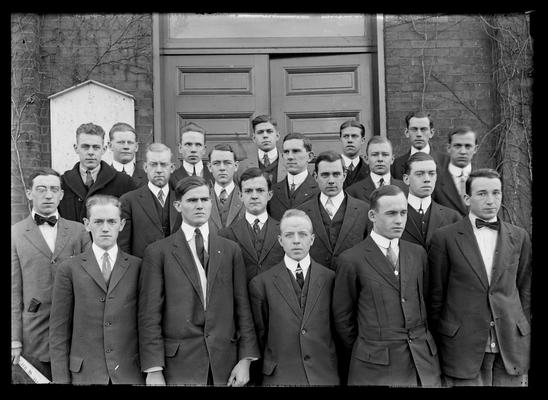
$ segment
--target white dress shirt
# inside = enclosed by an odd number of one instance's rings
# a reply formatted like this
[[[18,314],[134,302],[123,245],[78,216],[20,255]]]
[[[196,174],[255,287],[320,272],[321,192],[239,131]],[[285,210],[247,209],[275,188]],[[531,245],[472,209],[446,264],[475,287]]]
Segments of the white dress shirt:
[[[206,301],[207,281],[204,267],[201,263],[198,257],[196,249],[195,238],[195,231],[196,227],[190,225],[185,222],[182,222],[181,228],[184,234],[188,244],[191,250],[194,260],[196,264],[199,276],[203,294],[204,308],[206,310]],[[208,247],[209,231],[208,223],[206,223],[201,226],[197,228],[199,228],[203,238],[204,246],[204,251],[208,252],[207,251]]]
[[[478,229],[475,225],[475,221],[478,217],[471,212],[470,211],[469,216],[473,229],[474,234],[485,266],[489,284],[490,284],[493,264],[494,254],[498,237],[498,231],[485,227]],[[496,216],[486,222],[492,222],[497,221]]]
[[[250,225],[253,226],[255,219],[259,218],[259,228],[262,229],[268,218],[268,214],[266,210],[262,213],[258,215],[254,215],[246,211],[245,214],[245,218]]]
[[[112,167],[118,171],[121,172],[124,170],[126,174],[132,176],[134,172],[135,168],[135,159],[133,159],[133,160],[125,164],[123,164],[115,160],[112,161]]]
[[[92,243],[92,250],[99,266],[100,271],[102,272],[103,257],[105,250],[101,248],[94,243]],[[106,250],[106,253],[107,252],[112,269],[113,271],[115,263],[118,253],[118,248],[117,244],[113,244],[115,245],[108,250]]]
[[[379,234],[372,230],[370,234],[371,238],[375,242],[382,252],[386,258],[387,252],[387,248],[390,246],[397,258],[399,257],[399,238],[389,239]],[[399,274],[398,270],[394,271],[395,275]]]
[[[326,210],[326,203],[330,198],[333,204],[333,216],[336,214],[341,205],[344,200],[345,194],[344,196],[344,191],[340,191],[336,196],[330,197],[324,194],[325,193],[320,193],[320,202]]]
[[[379,175],[373,172],[370,172],[370,175],[374,183],[376,188],[379,188],[379,182],[382,177],[383,181],[383,185],[387,185],[391,184],[391,177],[390,172],[387,172],[387,173],[383,175]]]
[[[225,187],[224,187],[220,185],[216,182],[214,184],[214,190],[217,197],[218,198],[220,198],[220,194],[223,189],[225,189],[227,194],[227,198],[231,194],[235,187],[234,181],[232,181]]]
[[[304,171],[296,175],[294,175],[290,173],[287,174],[288,184],[290,189],[293,182],[295,185],[295,190],[305,181],[308,175],[308,171],[306,168]]]
[[[189,176],[193,176],[193,172],[194,166],[196,171],[196,176],[204,177],[203,176],[203,162],[199,161],[195,164],[188,163],[187,161],[183,160],[183,164],[182,162],[183,167],[186,171]]]
[[[290,271],[295,279],[296,279],[296,273],[297,265],[298,263],[303,271],[303,278],[306,279],[307,273],[309,269],[311,263],[311,259],[309,254],[306,255],[302,260],[298,261],[295,260],[291,258],[286,254],[284,257],[284,262],[286,266]]]
[[[470,164],[463,168],[458,167],[454,165],[451,163],[448,164],[448,169],[453,179],[453,181],[457,190],[463,197],[465,193],[460,193],[460,185],[461,175],[463,175],[465,179],[466,180],[471,172],[472,168],[472,165]]]
[[[410,150],[410,155],[412,155],[418,152],[423,152],[429,154],[430,154],[430,147],[428,142],[425,147],[422,150],[416,149],[413,145]]]
[[[348,169],[351,163],[354,167],[354,169],[356,169],[360,161],[360,159],[359,155],[352,159],[343,154],[341,154],[342,158],[343,158],[344,166]]]
[[[264,157],[264,155],[267,154],[269,161],[271,164],[277,160],[278,158],[278,151],[276,147],[268,152],[265,153],[263,150],[259,149],[258,150],[258,158],[262,164]]]
[[[412,207],[418,212],[422,204],[422,209],[425,214],[432,202],[431,197],[432,196],[423,197],[425,198],[420,198],[410,193],[408,195],[408,204]]]
[[[54,252],[56,239],[58,229],[58,223],[51,227],[48,223],[43,223],[45,224],[37,225],[43,237],[46,242],[52,253]],[[47,216],[40,214],[44,217],[56,216],[59,220],[59,214],[57,210],[55,212]],[[32,214],[33,221],[36,213],[37,212],[33,209],[31,214]]]
[[[169,183],[160,188],[149,181],[148,183],[148,187],[154,196],[154,197],[158,198],[158,194],[160,190],[161,191],[163,192],[163,198],[166,202],[169,194]]]
[[[100,162],[99,165],[92,170],[91,171],[90,170],[93,181],[96,182],[97,178],[101,166]],[[86,173],[87,169],[83,167],[81,163],[80,162],[79,170],[81,177],[85,185],[85,183],[87,178]]]

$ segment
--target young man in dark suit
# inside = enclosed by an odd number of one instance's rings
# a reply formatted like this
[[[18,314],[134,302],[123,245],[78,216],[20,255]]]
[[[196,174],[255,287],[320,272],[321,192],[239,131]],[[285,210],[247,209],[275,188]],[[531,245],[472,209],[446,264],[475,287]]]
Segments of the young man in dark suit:
[[[279,242],[285,252],[283,261],[252,279],[249,285],[250,296],[255,324],[263,357],[263,386],[298,385],[339,385],[337,358],[334,342],[330,308],[334,278],[334,272],[317,263],[310,257],[309,252],[314,236],[310,219],[303,211],[291,209],[285,212],[280,223]]]
[[[405,119],[406,127],[404,131],[404,136],[409,139],[411,146],[409,150],[395,159],[391,167],[391,173],[394,178],[402,180],[405,172],[405,164],[408,158],[417,152],[423,152],[432,156],[437,166],[445,165],[448,161],[448,155],[444,152],[439,152],[432,148],[429,140],[435,135],[434,123],[429,113],[418,111],[413,111],[406,115]]]
[[[215,385],[244,386],[249,380],[249,364],[260,357],[248,295],[245,266],[239,246],[232,241],[210,233],[208,223],[211,207],[211,200],[209,187],[203,178],[195,176],[182,179],[175,188],[176,198],[175,206],[182,215],[181,229],[166,238],[149,245],[144,254],[140,282],[138,318],[141,368],[147,374],[146,383],[150,385],[178,384],[183,385]]]
[[[435,230],[441,227],[458,221],[462,218],[458,212],[450,208],[441,205],[432,200],[431,195],[436,184],[437,172],[436,164],[432,156],[426,153],[418,152],[412,155],[405,163],[403,179],[405,184],[409,186],[409,192],[407,197],[408,205],[408,216],[404,231],[401,238],[420,245],[426,249],[429,242]]]
[[[284,137],[282,146],[283,150],[283,160],[287,171],[287,175],[285,179],[273,185],[273,195],[268,205],[269,214],[275,219],[279,220],[287,209],[291,208],[295,208],[309,199],[319,192],[317,184],[308,171],[308,163],[313,159],[312,144],[309,138],[300,133],[291,133]]]
[[[144,169],[147,175],[148,181],[146,185],[125,194],[120,198],[122,211],[122,217],[125,221],[125,225],[118,237],[118,244],[123,251],[138,257],[142,258],[145,249],[150,243],[164,238],[177,231],[180,227],[182,221],[180,213],[174,208],[175,194],[169,183],[170,176],[174,168],[171,149],[162,143],[152,143],[146,148]]]
[[[179,141],[179,151],[182,157],[182,161],[180,167],[173,172],[170,178],[171,186],[175,187],[180,180],[188,176],[196,176],[203,177],[206,181],[208,185],[213,185],[214,179],[211,173],[207,167],[207,161],[202,160],[206,152],[206,132],[204,128],[192,122],[188,122],[180,128]]]
[[[101,159],[106,149],[104,142],[105,132],[101,127],[92,123],[87,123],[79,126],[76,131],[76,143],[74,147],[80,161],[76,163],[72,169],[65,172],[61,178],[61,183],[64,194],[58,208],[61,217],[81,223],[86,215],[86,202],[88,198],[96,194],[112,195],[118,198],[125,193],[135,189],[136,185],[130,176],[117,171]]]
[[[297,208],[306,212],[311,219],[316,238],[310,250],[312,258],[330,269],[335,269],[335,261],[340,253],[360,242],[366,237],[367,214],[369,209],[368,203],[345,194],[343,190],[343,183],[345,179],[345,172],[341,155],[333,151],[327,151],[319,154],[316,158],[314,176],[321,192]]]
[[[365,240],[342,253],[338,259],[332,305],[335,327],[349,357],[348,385],[417,386],[437,386],[441,385],[439,364],[435,342],[427,327],[425,297],[427,281],[427,253],[421,246],[401,240],[407,216],[407,203],[405,195],[397,186],[385,185],[374,191],[371,196],[369,216],[373,223],[373,230]]]
[[[111,166],[118,171],[130,175],[138,188],[148,183],[147,175],[141,163],[137,163],[136,156],[139,146],[135,130],[131,125],[123,122],[118,122],[113,125],[109,132],[109,149],[112,151],[113,159]]]
[[[267,204],[272,195],[270,176],[259,168],[249,168],[241,175],[239,185],[240,191],[239,196],[245,207],[244,217],[236,221],[230,226],[219,231],[219,235],[238,243],[242,251],[246,268],[248,282],[258,274],[278,263],[283,259],[284,253],[277,239],[279,232],[279,222],[271,217],[266,210]]]
[[[59,217],[57,207],[63,195],[59,172],[49,168],[39,168],[31,173],[28,180],[27,199],[32,202],[32,211],[28,217],[12,226],[11,231],[11,289],[12,363],[17,366],[21,354],[48,379],[52,380],[49,348],[49,321],[54,277],[59,264],[66,259],[82,252],[92,244],[83,224]],[[14,377],[14,383],[21,383]]]
[[[86,204],[88,217],[84,220],[87,231],[91,233],[93,243],[90,249],[81,254],[65,260],[59,267],[55,278],[50,324],[50,351],[54,383],[91,384],[143,384],[144,380],[139,364],[137,321],[137,304],[138,284],[141,260],[120,250],[116,243],[117,237],[125,222],[121,218],[120,201],[113,196],[97,195],[89,198]]]
[[[360,122],[353,120],[347,120],[340,127],[340,139],[343,152],[342,153],[342,157],[346,173],[346,177],[344,181],[343,188],[344,189],[361,180],[366,178],[369,173],[369,167],[366,161],[359,155],[362,145],[368,141],[365,134],[365,127]]]
[[[447,147],[449,158],[444,164],[438,166],[439,174],[436,187],[432,195],[433,199],[440,204],[453,209],[459,212],[463,216],[468,215],[468,208],[465,201],[465,183],[472,170],[472,160],[474,155],[477,151],[477,138],[476,133],[466,126],[462,126],[455,129],[448,134],[449,143]]]
[[[502,199],[501,176],[493,169],[479,169],[471,172],[467,180],[465,201],[469,207],[469,214],[459,222],[443,227],[434,233],[429,250],[430,282],[429,321],[437,340],[443,374],[448,386],[524,386],[530,360],[531,324],[531,243],[526,230],[496,218]]]
[[[380,136],[373,136],[368,142],[366,148],[366,160],[369,166],[370,172],[367,177],[355,183],[345,190],[348,194],[358,199],[368,202],[371,194],[375,189],[383,185],[395,185],[407,193],[407,186],[401,181],[391,176],[390,171],[390,167],[394,160],[392,143],[386,137]]]

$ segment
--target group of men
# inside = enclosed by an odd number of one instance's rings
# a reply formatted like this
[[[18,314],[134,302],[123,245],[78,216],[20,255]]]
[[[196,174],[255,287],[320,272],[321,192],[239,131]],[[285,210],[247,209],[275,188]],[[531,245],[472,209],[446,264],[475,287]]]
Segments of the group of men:
[[[435,131],[429,114],[413,111],[405,119],[410,150],[395,159],[391,143],[386,137],[367,135],[363,125],[351,119],[340,126],[341,154],[329,150],[314,156],[310,139],[298,132],[284,135],[279,152],[280,133],[273,118],[262,114],[251,121],[257,152],[245,160],[238,160],[230,144],[214,145],[206,156],[206,131],[193,122],[182,126],[179,136],[180,167],[176,170],[171,149],[160,142],[147,146],[143,164],[134,162],[138,146],[134,128],[117,122],[109,132],[113,165],[100,160],[106,149],[102,127],[87,123],[77,128],[75,150],[81,161],[62,175],[45,167],[30,174],[27,195],[33,206],[30,217],[12,226],[12,358],[15,365],[22,354],[55,383],[108,384],[268,386],[287,385],[382,385],[395,386],[524,385],[529,367],[530,329],[531,243],[526,231],[499,219],[503,184],[496,170],[471,168],[471,160],[477,149],[477,134],[468,127],[455,128],[448,136],[447,152],[436,152],[429,142]]]

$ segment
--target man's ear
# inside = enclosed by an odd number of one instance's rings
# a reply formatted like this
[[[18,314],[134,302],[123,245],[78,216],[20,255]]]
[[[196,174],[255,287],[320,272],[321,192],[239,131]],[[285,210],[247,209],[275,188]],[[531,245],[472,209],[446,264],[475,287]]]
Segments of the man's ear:
[[[409,132],[408,128],[405,128],[404,132],[404,136],[407,138],[409,138]]]
[[[404,173],[402,179],[405,184],[409,186],[409,175]]]

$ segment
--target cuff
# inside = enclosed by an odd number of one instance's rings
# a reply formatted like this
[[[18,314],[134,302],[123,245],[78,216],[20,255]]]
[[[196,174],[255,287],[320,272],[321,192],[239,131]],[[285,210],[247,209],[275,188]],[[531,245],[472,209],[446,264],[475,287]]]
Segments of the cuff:
[[[15,340],[11,342],[11,348],[13,349],[18,348],[22,348],[23,346],[21,342],[19,341],[15,341]]]
[[[163,369],[163,367],[158,366],[156,367],[152,367],[147,369],[142,372],[147,373],[162,371]]]

